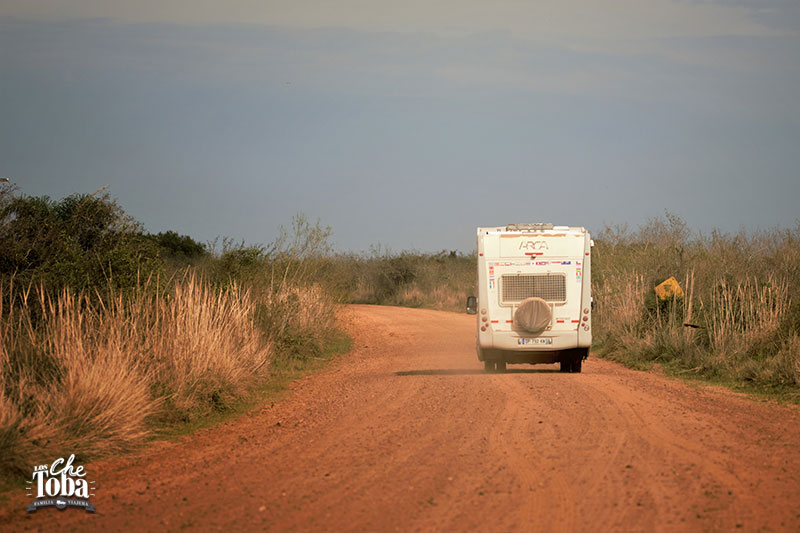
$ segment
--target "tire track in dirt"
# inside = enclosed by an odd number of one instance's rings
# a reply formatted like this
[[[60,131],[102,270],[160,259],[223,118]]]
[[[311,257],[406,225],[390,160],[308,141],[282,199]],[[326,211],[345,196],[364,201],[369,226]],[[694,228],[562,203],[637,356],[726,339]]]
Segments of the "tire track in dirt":
[[[610,508],[600,516],[615,527],[635,524],[636,528],[660,530],[667,521],[665,514],[669,512],[669,503],[673,495],[671,489],[658,483],[653,483],[631,489],[628,479],[635,473],[645,479],[658,479],[658,471],[651,465],[656,464],[660,455],[658,446],[651,440],[643,438],[640,427],[631,418],[631,407],[622,403],[611,395],[591,383],[586,382],[581,384],[592,392],[591,397],[596,408],[604,413],[606,419],[619,437],[618,444],[613,451],[612,458],[602,469],[602,474],[595,470],[593,474],[594,480],[611,472],[614,464],[624,475],[618,475],[616,500],[628,501],[628,506],[618,507],[612,513]],[[647,506],[650,510],[645,521],[635,513],[627,513],[634,506],[638,507]],[[624,470],[619,469],[619,461],[624,458]],[[621,457],[623,450],[627,451],[626,457]]]
[[[614,413],[599,409],[597,399],[580,392],[569,401],[561,401],[552,405],[551,409],[560,409],[564,417],[573,421],[573,425],[579,429],[572,437],[576,444],[569,447],[574,450],[580,446],[580,452],[572,452],[565,462],[561,462],[558,468],[572,473],[571,484],[577,501],[589,494],[603,494],[608,501],[615,502],[622,498],[623,487],[622,483],[609,483],[609,477],[613,475],[613,468],[619,465],[621,452],[629,447],[630,435],[626,432],[615,432],[608,429],[620,426],[619,418]],[[590,516],[594,523],[613,524],[615,516],[619,514],[619,510],[610,505],[595,507]],[[584,523],[584,513],[576,513],[578,523]],[[581,388],[588,376],[581,376]]]
[[[593,387],[597,398],[603,397],[615,406],[631,432],[635,430],[637,437],[663,457],[670,456],[673,461],[697,467],[705,475],[699,475],[707,486],[722,487],[728,492],[724,508],[736,507],[737,501],[748,489],[736,475],[728,458],[709,447],[700,445],[677,432],[670,431],[662,426],[662,417],[639,408],[635,402],[624,403],[620,398],[629,396],[629,391],[620,391],[618,386],[612,385],[610,389],[613,393]],[[726,516],[723,524],[716,523],[713,528],[730,529],[742,526],[746,517],[740,516],[735,519]],[[650,467],[649,461],[644,463],[651,476],[656,476],[660,473]],[[659,490],[661,498],[669,498],[673,494],[668,490]],[[662,484],[653,484],[650,491],[661,489]]]
[[[522,531],[574,531],[575,499],[571,489],[562,475],[557,470],[548,470],[547,462],[537,448],[537,443],[530,432],[530,419],[525,414],[533,414],[536,409],[536,399],[514,374],[508,374],[500,376],[494,376],[493,382],[499,389],[507,392],[505,405],[490,435],[490,444],[492,448],[503,452],[503,456],[508,461],[508,465],[520,479],[520,498],[519,502],[520,520],[515,529]]]

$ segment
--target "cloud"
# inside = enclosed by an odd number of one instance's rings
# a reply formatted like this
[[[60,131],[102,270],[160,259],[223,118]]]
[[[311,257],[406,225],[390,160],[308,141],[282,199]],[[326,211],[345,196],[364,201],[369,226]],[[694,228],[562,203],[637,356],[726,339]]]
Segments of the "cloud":
[[[0,4],[0,17],[61,19],[103,19],[116,24],[151,24],[188,29],[180,34],[184,40],[192,28],[199,30],[191,39],[196,54],[204,52],[226,58],[225,64],[215,66],[234,79],[245,76],[258,79],[257,69],[267,65],[308,83],[309,68],[322,74],[335,85],[342,80],[334,69],[342,67],[367,88],[384,79],[403,77],[409,62],[434,69],[426,75],[453,82],[460,80],[488,83],[480,71],[485,69],[492,79],[552,90],[572,90],[577,87],[626,88],[620,84],[627,76],[624,71],[606,65],[608,57],[641,57],[663,63],[747,72],[759,76],[766,64],[775,63],[774,56],[764,54],[763,40],[782,40],[791,42],[774,48],[784,49],[800,46],[800,7],[795,0],[525,0],[441,0],[407,0],[403,2],[366,0],[235,0],[227,1],[197,0],[110,2],[103,0],[77,0],[67,3],[54,0],[6,0]],[[520,55],[514,48],[529,50],[557,49],[593,57],[600,65],[587,65],[581,72],[543,73],[538,69],[520,71],[512,58]],[[470,42],[510,43],[510,48],[484,64],[451,54],[455,61],[437,67],[434,63],[445,46],[452,50],[466,43],[471,52]],[[259,27],[280,38],[275,52],[260,49]],[[253,36],[254,50],[241,47],[241,36]],[[226,43],[217,40],[225,31],[234,36]],[[203,38],[202,29],[208,29],[208,43]],[[426,60],[423,54],[432,55],[433,61]],[[158,43],[171,40],[167,34]]]
[[[116,72],[121,79],[137,78],[161,85],[175,83],[191,86],[233,86],[367,96],[383,96],[446,99],[522,97],[532,95],[603,97],[624,101],[669,103],[692,111],[757,115],[766,111],[776,116],[799,116],[800,111],[790,95],[800,84],[800,70],[796,60],[798,39],[790,37],[714,37],[659,39],[640,42],[634,51],[624,53],[549,44],[518,38],[506,30],[449,36],[367,31],[339,28],[297,29],[273,26],[241,25],[190,26],[159,23],[124,23],[107,20],[24,21],[0,18],[0,64],[22,71],[37,68],[39,72],[63,73],[64,80]]]
[[[191,25],[252,24],[293,28],[346,28],[363,31],[381,31],[446,35],[502,30],[511,32],[517,38],[567,45],[584,46],[629,40],[687,37],[778,35],[785,32],[758,20],[760,2],[695,2],[668,0],[535,0],[509,0],[490,2],[483,0],[407,0],[403,2],[366,0],[235,0],[223,2],[208,0],[109,2],[105,0],[78,0],[67,3],[54,0],[6,0],[0,7],[0,16],[67,18],[85,18],[104,17],[126,22],[153,22]]]

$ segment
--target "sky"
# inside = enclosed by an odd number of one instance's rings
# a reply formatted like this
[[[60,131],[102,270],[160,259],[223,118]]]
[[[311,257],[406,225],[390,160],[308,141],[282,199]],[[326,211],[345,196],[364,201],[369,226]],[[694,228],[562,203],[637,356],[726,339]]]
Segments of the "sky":
[[[798,0],[493,0],[388,1],[366,0],[209,1],[3,0],[0,4],[0,176],[8,176],[23,194],[60,198],[76,192],[89,193],[103,187],[150,232],[173,230],[205,242],[221,237],[267,244],[298,212],[333,228],[332,243],[339,251],[363,251],[376,244],[394,251],[474,250],[475,227],[544,221],[601,231],[607,224],[636,226],[667,211],[683,218],[694,231],[793,228],[800,217],[800,7]]]

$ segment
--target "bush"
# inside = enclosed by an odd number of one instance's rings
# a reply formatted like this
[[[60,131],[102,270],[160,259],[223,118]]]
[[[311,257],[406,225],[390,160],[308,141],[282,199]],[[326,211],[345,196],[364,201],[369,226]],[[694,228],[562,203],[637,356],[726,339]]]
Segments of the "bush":
[[[0,279],[11,280],[21,287],[35,286],[43,288],[48,294],[54,294],[66,287],[91,294],[110,285],[121,290],[137,286],[141,278],[157,277],[164,267],[157,246],[143,235],[140,226],[123,212],[121,208],[107,196],[73,195],[56,202],[46,197],[17,196],[6,192],[0,203]]]
[[[199,243],[187,235],[180,235],[176,232],[169,230],[169,231],[146,235],[146,236],[158,246],[162,256],[185,260],[199,258],[208,254],[205,245]]]

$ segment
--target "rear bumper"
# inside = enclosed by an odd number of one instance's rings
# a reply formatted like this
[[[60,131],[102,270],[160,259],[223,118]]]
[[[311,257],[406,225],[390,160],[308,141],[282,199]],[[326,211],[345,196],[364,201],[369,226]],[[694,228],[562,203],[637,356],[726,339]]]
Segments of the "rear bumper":
[[[490,335],[480,335],[480,344],[482,349],[497,349],[507,351],[534,352],[550,352],[578,347],[578,331],[547,331],[535,337],[512,331],[508,332],[494,332]]]
[[[582,346],[578,344],[580,339],[577,331],[570,331],[546,332],[537,337],[529,337],[516,332],[492,332],[487,336],[488,331],[478,336],[478,359],[482,361],[504,361],[508,363],[534,364],[539,363],[556,363],[565,360],[571,360],[578,356],[586,357],[589,346]]]

